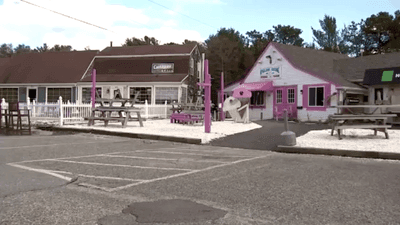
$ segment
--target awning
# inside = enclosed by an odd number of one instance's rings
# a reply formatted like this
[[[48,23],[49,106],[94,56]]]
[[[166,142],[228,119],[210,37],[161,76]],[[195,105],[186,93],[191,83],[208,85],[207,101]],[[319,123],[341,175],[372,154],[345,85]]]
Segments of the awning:
[[[364,81],[363,79],[363,84],[368,85],[372,85],[393,84],[400,84],[400,67],[393,67],[389,68],[371,69],[365,70]]]
[[[272,81],[268,81],[270,82],[261,82],[245,83],[240,85],[234,89],[233,90],[233,97],[238,98],[250,98],[251,96],[251,92],[254,91],[272,91],[273,85]]]

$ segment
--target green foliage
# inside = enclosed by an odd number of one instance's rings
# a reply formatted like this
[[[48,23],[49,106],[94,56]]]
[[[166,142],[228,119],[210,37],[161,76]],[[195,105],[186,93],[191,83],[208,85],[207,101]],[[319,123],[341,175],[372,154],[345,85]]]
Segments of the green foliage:
[[[14,54],[19,55],[19,54],[30,53],[32,51],[30,47],[31,46],[27,46],[23,44],[19,44],[18,46],[14,48]]]
[[[71,51],[72,49],[73,48],[69,45],[59,45],[57,44],[53,46],[49,51],[57,52],[66,51]]]
[[[14,54],[14,50],[12,46],[12,44],[7,44],[5,43],[0,46],[0,56],[1,58],[10,57]]]
[[[331,17],[327,15],[325,15],[324,19],[319,21],[322,30],[317,30],[311,27],[314,36],[313,39],[324,51],[335,52],[340,52],[339,45],[339,44],[341,40],[339,35],[339,31],[337,31],[336,20],[334,17]]]
[[[130,46],[150,45],[159,45],[159,42],[161,42],[153,37],[144,36],[144,38],[140,39],[134,37],[126,39],[124,44],[122,44],[123,47]]]
[[[35,52],[46,52],[50,50],[46,43],[44,43],[43,46],[38,47],[33,50]]]
[[[273,26],[274,29],[273,34],[273,40],[276,42],[289,45],[302,46],[303,46],[304,39],[301,38],[300,35],[302,32],[302,30],[289,25],[285,26],[280,25],[276,26]]]

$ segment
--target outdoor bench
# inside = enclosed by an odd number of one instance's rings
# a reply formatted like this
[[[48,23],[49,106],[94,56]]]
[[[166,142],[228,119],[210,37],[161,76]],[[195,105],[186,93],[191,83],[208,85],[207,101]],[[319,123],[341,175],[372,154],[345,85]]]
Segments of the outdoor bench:
[[[386,139],[389,139],[389,134],[388,136],[387,128],[391,128],[391,125],[386,125],[386,120],[387,122],[388,117],[393,117],[397,115],[393,114],[375,114],[357,115],[351,114],[349,115],[344,114],[340,115],[330,115],[329,118],[332,122],[332,128],[331,135],[333,135],[335,129],[336,131],[337,129],[339,141],[341,138],[341,129],[374,129],[374,135],[377,135],[377,131],[384,132]]]
[[[137,108],[125,107],[113,107],[102,106],[92,109],[92,116],[84,118],[89,120],[88,125],[89,126],[93,125],[95,120],[97,120],[104,121],[104,125],[107,126],[109,121],[121,121],[123,129],[125,127],[126,127],[128,120],[138,120],[141,127],[143,127],[143,121],[140,114],[141,113],[141,109]],[[135,119],[131,118],[131,113],[136,113],[137,115],[137,119]],[[114,112],[118,113],[119,117],[113,117],[110,115]],[[96,111],[101,112],[101,115],[98,117],[94,116]],[[125,113],[125,117],[121,114]]]

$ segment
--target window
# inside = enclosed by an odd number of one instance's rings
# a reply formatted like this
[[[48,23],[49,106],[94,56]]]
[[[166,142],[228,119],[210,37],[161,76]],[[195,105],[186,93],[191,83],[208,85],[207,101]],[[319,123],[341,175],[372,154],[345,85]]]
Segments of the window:
[[[276,90],[276,103],[278,104],[282,103],[282,90]]]
[[[255,106],[260,106],[264,105],[264,92],[262,91],[253,91],[252,94],[250,101],[250,105]]]
[[[137,99],[140,103],[140,104],[144,104],[146,99],[149,105],[150,103],[151,105],[151,100],[152,92],[151,87],[131,87],[130,90],[130,98],[134,98],[135,97],[135,93],[139,91],[140,93]]]
[[[91,88],[82,88],[82,103],[90,103],[91,101]],[[102,88],[100,87],[96,87],[96,91],[101,99],[102,96]]]
[[[6,102],[17,102],[18,100],[18,88],[0,88],[0,100],[2,100],[4,98]]]
[[[72,101],[72,89],[70,88],[48,88],[47,91],[47,102],[52,103],[56,103],[61,95],[62,99],[63,102]]]
[[[166,100],[168,105],[169,104],[174,101],[177,102],[178,102],[178,87],[158,87],[156,88],[155,99],[155,103],[158,104],[164,104]]]
[[[324,106],[324,87],[310,87],[309,90],[309,106]]]
[[[288,92],[288,96],[287,94],[288,98],[288,103],[294,103],[295,101],[295,89],[291,88],[287,90]]]

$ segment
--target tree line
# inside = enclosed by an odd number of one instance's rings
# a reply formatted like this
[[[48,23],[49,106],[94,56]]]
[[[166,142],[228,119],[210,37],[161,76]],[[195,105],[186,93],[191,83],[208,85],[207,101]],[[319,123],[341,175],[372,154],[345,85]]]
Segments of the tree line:
[[[326,15],[319,21],[320,28],[311,27],[313,38],[312,42],[306,42],[300,37],[302,30],[289,25],[280,25],[274,26],[270,29],[263,32],[255,30],[249,31],[243,34],[233,28],[220,28],[215,34],[211,34],[203,43],[199,43],[186,39],[182,44],[187,44],[198,43],[201,52],[205,52],[206,56],[209,61],[209,72],[212,76],[213,80],[212,90],[214,103],[217,99],[216,91],[220,88],[220,74],[224,71],[225,84],[236,81],[245,75],[247,71],[252,66],[269,42],[275,42],[323,51],[334,52],[341,54],[345,54],[351,57],[358,57],[362,55],[369,55],[396,52],[400,50],[400,10],[398,10],[392,15],[387,12],[380,12],[358,22],[352,21],[341,29],[338,28],[335,17]],[[72,47],[68,45],[56,45],[50,48],[45,44],[32,50],[29,46],[21,44],[14,48],[9,44],[2,44],[0,47],[0,57],[10,57],[14,55],[31,52],[62,51],[72,51]],[[144,36],[144,38],[138,38],[134,37],[126,39],[122,46],[155,45],[160,45],[160,41],[153,37]],[[170,42],[163,45],[174,45],[179,43]]]

